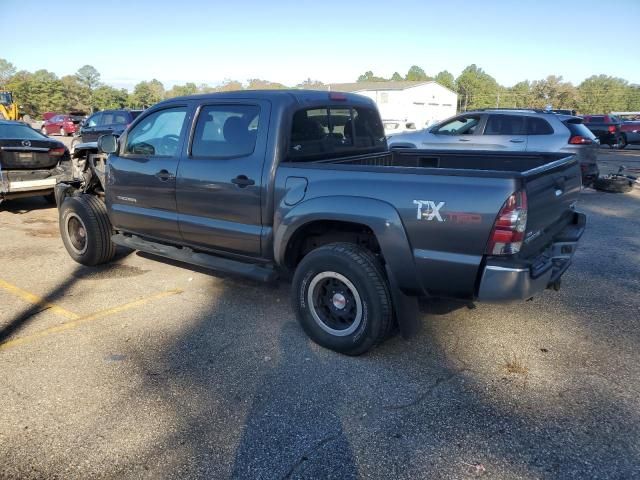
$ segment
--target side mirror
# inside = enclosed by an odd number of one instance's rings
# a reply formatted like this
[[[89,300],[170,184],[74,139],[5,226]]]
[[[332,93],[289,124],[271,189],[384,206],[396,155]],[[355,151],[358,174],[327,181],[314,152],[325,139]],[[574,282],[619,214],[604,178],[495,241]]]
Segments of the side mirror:
[[[112,134],[106,134],[100,136],[97,141],[97,147],[100,152],[109,154],[117,152],[117,137]]]

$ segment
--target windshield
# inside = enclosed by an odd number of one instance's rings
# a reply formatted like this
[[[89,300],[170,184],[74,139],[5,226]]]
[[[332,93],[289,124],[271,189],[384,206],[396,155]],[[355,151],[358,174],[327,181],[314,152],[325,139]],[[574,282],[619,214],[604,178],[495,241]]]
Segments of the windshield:
[[[7,105],[9,105],[13,103],[12,101],[12,97],[11,93],[7,92],[0,92],[0,104]]]
[[[15,124],[0,124],[0,139],[17,139],[38,140],[42,140],[47,138],[39,132],[33,129],[28,126],[17,123]]]

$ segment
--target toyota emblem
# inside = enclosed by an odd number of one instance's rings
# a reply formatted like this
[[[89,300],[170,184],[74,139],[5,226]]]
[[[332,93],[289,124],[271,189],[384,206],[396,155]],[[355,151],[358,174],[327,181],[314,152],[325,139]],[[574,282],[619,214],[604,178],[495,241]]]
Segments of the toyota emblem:
[[[28,140],[24,140],[21,142],[24,147],[31,147],[31,142]]]

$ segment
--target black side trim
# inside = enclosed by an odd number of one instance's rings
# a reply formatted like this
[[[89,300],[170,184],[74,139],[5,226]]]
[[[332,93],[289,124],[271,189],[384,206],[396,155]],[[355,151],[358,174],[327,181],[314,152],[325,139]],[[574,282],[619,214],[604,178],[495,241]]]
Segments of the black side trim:
[[[195,265],[220,272],[238,275],[262,282],[271,282],[277,280],[277,272],[271,267],[245,263],[233,260],[195,251],[187,247],[181,248],[154,242],[148,241],[136,236],[126,236],[122,234],[116,234],[112,236],[112,240],[115,244],[152,254]]]

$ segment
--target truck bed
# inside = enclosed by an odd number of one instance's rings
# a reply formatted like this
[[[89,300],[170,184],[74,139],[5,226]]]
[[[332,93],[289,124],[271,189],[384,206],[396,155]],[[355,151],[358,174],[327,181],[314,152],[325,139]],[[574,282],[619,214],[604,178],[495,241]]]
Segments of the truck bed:
[[[456,151],[452,150],[442,151],[407,149],[395,149],[387,152],[339,158],[317,160],[301,163],[307,167],[313,164],[322,165],[337,165],[379,167],[393,168],[428,169],[430,174],[456,174],[455,170],[463,170],[465,175],[473,174],[469,171],[498,173],[501,177],[500,171],[510,176],[529,176],[541,170],[547,170],[540,167],[551,167],[570,162],[572,156],[565,153],[526,153],[480,151]],[[291,167],[293,163],[285,163]],[[435,170],[447,170],[439,172]]]
[[[522,260],[528,262],[550,245],[555,235],[573,221],[573,207],[581,189],[581,172],[576,160],[572,155],[548,153],[529,153],[430,151],[407,149],[366,155],[302,162],[282,162],[277,170],[276,189],[282,202],[276,202],[285,217],[297,200],[304,204],[320,199],[336,198],[334,209],[341,209],[340,204],[358,201],[363,198],[379,200],[379,209],[393,208],[406,232],[420,280],[425,291],[437,295],[443,294],[471,298],[476,294],[478,276],[488,258],[485,250],[496,216],[509,196],[520,189],[526,192],[528,205],[527,240],[518,255],[511,257],[512,261]],[[440,205],[439,216],[425,220],[416,208],[417,204]],[[300,191],[300,181],[306,186]]]

